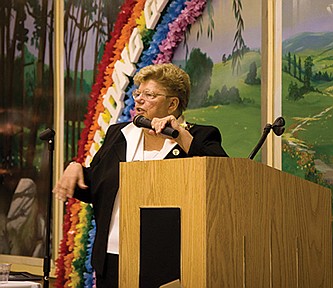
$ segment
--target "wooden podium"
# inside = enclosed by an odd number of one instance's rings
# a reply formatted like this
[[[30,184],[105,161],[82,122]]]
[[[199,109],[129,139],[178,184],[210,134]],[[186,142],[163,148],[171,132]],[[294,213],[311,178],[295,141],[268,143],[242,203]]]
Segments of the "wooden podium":
[[[196,157],[184,159],[122,163],[120,169],[120,264],[119,287],[128,288],[139,287],[140,231],[140,209],[152,207],[179,207],[181,212],[181,283],[183,288],[242,287],[332,287],[332,234],[331,211],[331,191],[313,183],[248,159],[207,157]]]

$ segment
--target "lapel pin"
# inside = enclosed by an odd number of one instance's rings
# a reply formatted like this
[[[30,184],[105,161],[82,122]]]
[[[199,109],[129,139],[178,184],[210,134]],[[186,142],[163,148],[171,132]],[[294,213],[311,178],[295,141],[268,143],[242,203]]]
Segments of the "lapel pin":
[[[177,149],[174,149],[172,152],[174,156],[178,156],[180,153],[181,152]]]

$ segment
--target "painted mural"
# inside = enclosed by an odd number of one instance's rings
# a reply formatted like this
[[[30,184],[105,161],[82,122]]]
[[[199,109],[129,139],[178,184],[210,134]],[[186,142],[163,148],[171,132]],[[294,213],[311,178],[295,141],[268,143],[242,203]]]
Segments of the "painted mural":
[[[282,80],[283,90],[282,94],[283,108],[283,114],[289,127],[283,137],[283,170],[309,180],[332,188],[333,179],[333,96],[333,3],[329,0],[310,1],[306,0],[297,0],[289,1],[285,0],[283,4]]]
[[[94,74],[82,131],[79,138],[76,160],[87,166],[101,145],[108,126],[113,123],[132,120],[134,103],[131,95],[134,88],[132,78],[138,69],[154,63],[174,62],[188,72],[191,78],[192,90],[189,108],[185,115],[188,121],[203,124],[214,124],[220,128],[224,138],[224,146],[232,157],[246,157],[255,145],[260,136],[260,68],[261,64],[260,49],[261,12],[260,1],[243,2],[239,0],[217,1],[194,0],[190,1],[179,0],[163,1],[126,0],[121,5],[110,31],[111,38],[103,46],[103,53],[98,62],[98,73]],[[66,213],[64,219],[64,235],[59,248],[60,255],[57,261],[57,288],[69,285],[84,287],[91,287],[94,283],[93,272],[90,263],[90,258],[95,226],[91,214],[91,207],[74,199],[70,199],[66,204]],[[75,47],[71,56],[66,54],[68,71],[66,74],[69,79],[67,83],[71,83],[73,74],[70,70],[74,67],[78,77],[73,79],[76,86],[65,92],[76,101],[82,100],[82,94],[75,91],[85,86],[77,84],[86,71],[79,72],[89,60],[81,50],[79,58]],[[109,8],[103,1],[85,23],[85,27],[93,27],[89,23],[99,15],[106,15]],[[68,14],[76,12],[81,15],[93,5],[77,5],[72,2],[66,2],[71,4],[65,8]],[[68,18],[67,30],[73,25],[77,31],[77,39],[88,30],[77,27],[72,16]],[[69,136],[77,125],[71,122],[67,126]],[[92,31],[88,39],[93,39],[101,28]],[[93,53],[87,55],[96,60],[98,54],[96,48]],[[72,59],[78,59],[79,65],[73,66]],[[71,104],[67,113],[72,114]]]
[[[131,120],[133,104],[130,92],[134,89],[131,79],[137,70],[152,63],[172,62],[180,66],[189,73],[192,83],[191,101],[185,115],[187,121],[200,124],[212,124],[220,128],[223,138],[223,145],[231,157],[247,157],[260,138],[261,90],[261,1],[257,0],[168,0],[121,0],[64,1],[65,47],[65,150],[64,161],[77,160],[88,165],[103,141],[106,129],[112,123]],[[3,20],[0,25],[3,48],[0,52],[0,71],[2,95],[0,102],[0,230],[0,253],[41,257],[45,238],[45,201],[48,191],[47,183],[42,180],[47,178],[47,145],[38,139],[39,132],[52,125],[53,97],[53,1],[30,0],[18,1],[1,1],[0,12]],[[333,89],[333,30],[333,3],[328,0],[283,0],[283,53],[282,57],[283,113],[287,123],[287,130],[283,137],[283,170],[326,186],[332,187],[333,167],[332,101]],[[64,238],[59,248],[60,256],[57,260],[57,287],[74,286],[93,287],[93,270],[89,263],[95,226],[90,206],[72,199],[67,202],[63,228]],[[22,222],[20,216],[23,210],[10,207],[13,200],[21,201],[17,207],[27,207],[30,216]],[[30,219],[39,219],[38,225]],[[12,223],[8,222],[9,211]],[[260,162],[260,153],[256,159]]]
[[[248,157],[260,137],[261,131],[260,125],[261,117],[261,1],[241,1],[221,0],[212,2],[211,7],[206,9],[201,20],[193,25],[187,35],[186,41],[177,48],[173,61],[183,67],[190,74],[192,81],[198,84],[192,86],[192,91],[189,108],[185,113],[186,119],[190,122],[205,124],[213,124],[219,128],[223,136],[223,144],[230,157]],[[207,62],[206,66],[201,67],[201,62]],[[260,152],[255,160],[260,161]],[[194,78],[199,75],[199,82]]]
[[[53,127],[53,12],[53,1],[20,1],[2,0],[0,6],[0,41],[1,45],[0,52],[0,149],[0,254],[36,257],[42,258],[45,252],[47,205],[47,199],[51,193],[48,181],[49,177],[48,148],[47,142],[40,140],[39,135],[48,127]]]

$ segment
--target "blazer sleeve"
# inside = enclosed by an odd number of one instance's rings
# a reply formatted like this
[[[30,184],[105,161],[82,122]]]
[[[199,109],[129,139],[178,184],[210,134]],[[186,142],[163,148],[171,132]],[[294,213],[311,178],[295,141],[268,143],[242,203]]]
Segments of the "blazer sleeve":
[[[110,150],[116,140],[117,141],[121,136],[122,138],[121,130],[124,126],[128,125],[128,122],[124,123],[112,125],[108,128],[103,144],[98,151],[94,156],[92,161],[89,167],[83,167],[84,180],[85,184],[89,187],[86,189],[81,189],[78,187],[76,187],[73,197],[74,197],[81,201],[88,203],[93,203],[93,191],[92,182],[96,183],[96,182],[100,181],[103,176],[99,173],[95,174],[94,169],[105,156]]]
[[[228,155],[222,146],[222,137],[220,132],[217,127],[211,126],[195,125],[188,131],[192,134],[193,138],[188,154],[189,157],[198,156],[213,156],[228,157]]]
[[[83,167],[83,171],[85,184],[89,187],[86,189],[81,189],[77,186],[76,186],[73,197],[77,199],[86,203],[92,203],[91,191],[90,174],[90,168]]]

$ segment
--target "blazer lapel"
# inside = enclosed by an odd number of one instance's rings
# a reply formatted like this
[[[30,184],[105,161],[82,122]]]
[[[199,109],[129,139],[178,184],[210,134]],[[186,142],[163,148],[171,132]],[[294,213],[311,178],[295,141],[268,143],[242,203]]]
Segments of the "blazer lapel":
[[[126,160],[126,143],[125,138],[123,142],[121,142],[114,144],[114,151],[118,158],[119,158],[120,162],[125,162]]]
[[[184,158],[188,157],[188,156],[182,148],[178,145],[176,145],[176,146],[172,148],[170,152],[166,155],[165,159]]]

